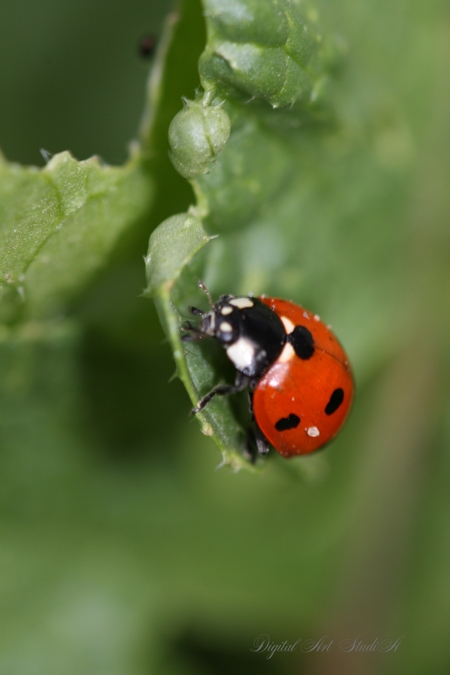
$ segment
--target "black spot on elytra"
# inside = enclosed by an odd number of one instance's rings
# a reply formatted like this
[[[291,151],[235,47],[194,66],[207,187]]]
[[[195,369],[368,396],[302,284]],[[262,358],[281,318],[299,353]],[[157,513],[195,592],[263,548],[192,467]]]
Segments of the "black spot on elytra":
[[[332,393],[328,403],[325,408],[325,412],[327,415],[331,415],[339,408],[342,403],[344,399],[344,392],[342,388],[336,388]]]
[[[303,360],[307,360],[311,358],[314,352],[314,341],[311,332],[304,326],[296,326],[292,333],[287,335],[287,340],[292,346],[297,356]]]
[[[300,422],[300,418],[296,414],[292,413],[287,417],[281,418],[276,422],[275,427],[277,431],[284,431],[292,429],[297,427]]]

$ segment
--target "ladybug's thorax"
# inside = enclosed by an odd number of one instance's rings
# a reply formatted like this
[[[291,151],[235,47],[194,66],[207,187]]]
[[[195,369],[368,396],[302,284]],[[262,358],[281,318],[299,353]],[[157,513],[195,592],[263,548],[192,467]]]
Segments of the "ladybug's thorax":
[[[243,296],[234,298],[229,296],[222,296],[209,313],[203,317],[202,332],[216,338],[226,350],[228,357],[238,371],[252,378],[259,378],[280,355],[286,340],[286,332],[282,322],[275,312],[257,298]]]

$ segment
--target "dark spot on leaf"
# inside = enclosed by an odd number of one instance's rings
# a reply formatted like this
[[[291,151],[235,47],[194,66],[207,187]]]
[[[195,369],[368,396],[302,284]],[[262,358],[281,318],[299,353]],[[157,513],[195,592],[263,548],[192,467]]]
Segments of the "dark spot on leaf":
[[[143,58],[148,58],[152,57],[155,51],[156,47],[156,41],[155,36],[150,34],[146,34],[140,39],[138,47],[139,55]]]
[[[292,413],[286,418],[281,418],[276,422],[275,427],[277,431],[284,431],[292,429],[297,427],[300,422],[300,418],[296,414]]]
[[[333,391],[324,412],[328,415],[332,415],[341,405],[344,399],[344,392],[342,388],[338,388]]]

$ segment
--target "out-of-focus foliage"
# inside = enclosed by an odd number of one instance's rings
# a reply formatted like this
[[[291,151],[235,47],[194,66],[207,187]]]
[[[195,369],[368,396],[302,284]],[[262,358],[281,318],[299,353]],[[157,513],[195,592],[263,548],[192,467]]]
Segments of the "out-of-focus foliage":
[[[312,6],[290,0],[185,0],[182,13],[169,19],[153,67],[139,143],[123,167],[111,168],[91,159],[79,163],[64,152],[39,171],[5,162],[1,165],[0,233],[3,289],[0,340],[0,673],[96,674],[311,673],[441,675],[449,669],[450,560],[449,555],[449,190],[449,13],[444,1],[316,3]],[[267,293],[297,299],[330,322],[352,358],[358,387],[354,411],[342,435],[321,454],[290,462],[271,456],[259,472],[214,470],[221,458],[213,442],[188,418],[189,399],[173,376],[172,344],[178,371],[193,399],[219,379],[233,376],[215,345],[190,345],[184,355],[176,333],[189,304],[207,304],[195,285],[200,276],[213,293]],[[3,27],[0,142],[9,161],[25,158],[32,138],[51,151],[89,147],[111,161],[120,156],[115,125],[135,129],[138,111],[127,106],[139,98],[136,73],[144,74],[134,54],[141,33],[158,29],[166,5],[152,7],[142,3],[78,3],[70,8],[48,1],[0,10]],[[193,189],[170,165],[168,129],[185,96],[209,111],[220,105],[232,124],[216,146],[213,126],[201,125],[211,149],[200,157],[201,171],[187,172]],[[214,435],[231,466],[245,466],[239,455],[242,410],[232,401],[216,401],[205,412],[201,430]],[[323,639],[329,650],[297,648],[271,657],[249,651],[261,633],[276,643]],[[147,239],[152,231],[150,283],[169,343],[165,342],[154,306],[142,296]],[[346,650],[341,640],[393,641],[404,636],[395,652]],[[71,61],[81,66],[73,81],[59,68]],[[193,166],[197,146],[193,142],[180,167]],[[108,76],[96,77],[107,54]],[[178,151],[186,152],[182,133],[177,135]]]
[[[66,299],[76,293],[89,275],[101,265],[123,231],[131,226],[148,204],[151,188],[137,162],[130,162],[125,168],[101,167],[97,158],[78,163],[68,152],[55,155],[41,171],[4,162],[0,163],[0,220],[2,225],[0,233],[0,292],[3,297],[3,321],[14,322],[25,315],[38,316],[54,314]]]

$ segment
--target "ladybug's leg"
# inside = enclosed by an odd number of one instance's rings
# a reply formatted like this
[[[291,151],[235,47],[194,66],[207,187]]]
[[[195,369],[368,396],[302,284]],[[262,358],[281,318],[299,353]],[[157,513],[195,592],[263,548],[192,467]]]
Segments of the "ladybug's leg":
[[[181,342],[191,342],[200,340],[204,338],[205,336],[201,329],[195,326],[189,321],[185,321],[181,328],[186,334],[181,337]]]
[[[255,422],[255,438],[258,454],[261,456],[266,456],[269,451],[269,444],[266,438],[259,428]]]
[[[210,401],[215,395],[226,395],[238,393],[247,387],[251,379],[239,372],[238,371],[234,385],[218,385],[212,389],[209,393],[200,400],[195,408],[192,409],[192,413],[195,414],[202,410]]]
[[[203,311],[195,307],[191,306],[189,308],[190,313],[196,316],[204,316],[205,314]]]
[[[269,451],[269,443],[259,428],[254,417],[253,402],[253,391],[248,391],[249,399],[249,409],[251,416],[252,424],[250,424],[247,432],[246,445],[244,453],[244,456],[253,463],[255,463],[258,455],[265,456]],[[251,382],[251,387],[255,386],[255,382]],[[256,445],[256,452],[255,453],[255,447]]]
[[[255,463],[257,458],[256,443],[255,434],[254,430],[253,425],[249,425],[246,435],[244,448],[243,449],[243,457],[253,464]]]
[[[267,440],[255,423],[250,425],[247,431],[246,442],[244,450],[244,457],[254,464],[259,456],[265,456],[269,451],[269,445]]]
[[[181,330],[187,333],[189,333],[181,337],[182,342],[191,342],[201,340],[204,336],[202,329],[197,326],[193,325],[190,321],[185,321],[181,327]],[[189,309],[190,313],[195,316],[201,316],[202,318],[206,315],[203,311],[196,307],[190,306]]]

